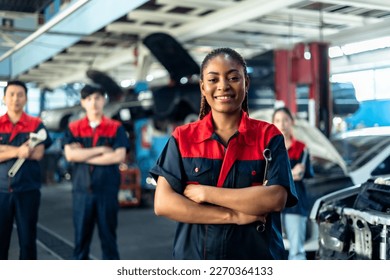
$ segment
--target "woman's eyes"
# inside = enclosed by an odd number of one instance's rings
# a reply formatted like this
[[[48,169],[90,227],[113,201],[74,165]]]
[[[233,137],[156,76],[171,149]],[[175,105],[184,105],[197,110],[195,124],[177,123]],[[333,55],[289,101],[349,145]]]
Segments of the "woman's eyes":
[[[239,81],[240,79],[240,77],[236,76],[232,77],[228,77],[227,80],[229,81],[236,82],[234,81]],[[218,82],[219,79],[215,78],[212,78],[208,79],[208,81],[209,82],[213,83]]]

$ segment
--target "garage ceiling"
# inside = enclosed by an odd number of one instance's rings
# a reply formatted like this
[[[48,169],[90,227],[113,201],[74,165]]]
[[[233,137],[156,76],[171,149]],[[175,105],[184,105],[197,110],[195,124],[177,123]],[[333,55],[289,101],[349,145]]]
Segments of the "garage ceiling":
[[[280,48],[290,48],[298,42],[327,41],[332,46],[341,45],[390,35],[390,1],[378,0],[333,0],[315,1],[281,0],[156,0],[154,1],[139,1],[140,5],[122,13],[124,14],[90,34],[84,34],[81,27],[84,26],[83,17],[78,18],[81,31],[68,34],[57,30],[55,33],[69,37],[77,35],[77,40],[69,46],[62,46],[57,42],[58,52],[41,61],[33,61],[20,73],[3,78],[16,78],[29,82],[36,82],[39,86],[53,88],[66,83],[86,80],[86,70],[90,68],[106,72],[118,81],[126,79],[141,79],[148,72],[153,71],[157,77],[161,71],[161,66],[157,63],[148,63],[148,53],[140,42],[147,35],[154,32],[166,32],[178,39],[198,62],[211,48],[225,46],[236,48],[247,58],[271,49]],[[39,24],[32,31],[27,28],[23,30],[3,25],[0,35],[0,60],[12,59],[19,49],[36,43],[36,39],[26,42],[51,22]],[[10,18],[31,17],[36,19],[37,23],[42,22],[42,9],[53,1],[4,1],[0,0],[0,18]],[[384,59],[390,65],[389,51],[386,49],[378,52],[378,62],[383,66]],[[356,67],[351,59],[344,61],[338,60],[335,65],[341,64],[345,69]],[[80,1],[62,1],[70,7],[82,1],[90,5],[100,0]],[[372,66],[376,64],[372,55],[369,59]],[[100,15],[94,15],[97,19],[108,11],[102,10]],[[44,34],[54,33],[50,28]],[[26,46],[19,47],[23,39]],[[108,1],[112,6],[116,1]],[[149,65],[150,69],[144,66]]]
[[[36,0],[30,1],[32,0],[0,0],[0,10],[3,11],[9,11],[27,13],[35,13],[40,11],[49,4],[53,0]]]

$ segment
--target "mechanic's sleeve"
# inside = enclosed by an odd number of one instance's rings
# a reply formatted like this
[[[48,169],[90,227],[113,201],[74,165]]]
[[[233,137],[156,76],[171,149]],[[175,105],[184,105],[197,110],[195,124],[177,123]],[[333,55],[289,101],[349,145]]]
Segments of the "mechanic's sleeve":
[[[178,193],[183,194],[185,185],[183,182],[185,182],[184,175],[185,177],[184,169],[182,164],[181,157],[175,138],[171,136],[168,141],[166,145],[162,151],[157,161],[155,166],[150,170],[150,173],[157,182],[158,176],[163,176],[169,183],[172,188]]]
[[[280,134],[273,137],[270,141],[267,148],[271,150],[272,159],[269,164],[268,175],[268,181],[267,185],[280,185],[286,188],[288,195],[286,205],[286,207],[290,207],[295,205],[298,201],[295,187],[291,172],[290,160],[289,160],[287,151],[285,145],[283,136]]]
[[[41,143],[44,144],[45,148],[46,149],[51,146],[51,145],[53,142],[50,136],[48,131],[44,125],[42,124],[44,123],[40,123],[37,127],[37,129],[33,132],[37,133],[40,129],[44,129],[46,132],[47,138]]]
[[[120,125],[117,130],[117,132],[114,143],[112,148],[115,150],[115,149],[124,147],[125,149],[126,147],[126,152],[128,152],[130,148],[130,144],[125,130],[123,126],[121,125]]]
[[[73,143],[77,142],[76,138],[74,137],[69,128],[67,128],[64,135],[63,142],[63,146]]]
[[[304,178],[310,178],[314,177],[314,172],[313,168],[311,164],[310,158],[310,154],[307,148],[307,146],[305,149],[307,153],[305,163],[304,161],[305,169]]]

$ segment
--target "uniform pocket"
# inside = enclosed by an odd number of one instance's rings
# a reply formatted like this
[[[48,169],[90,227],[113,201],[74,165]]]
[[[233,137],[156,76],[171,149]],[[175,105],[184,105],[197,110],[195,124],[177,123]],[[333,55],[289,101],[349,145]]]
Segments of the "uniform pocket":
[[[257,185],[261,185],[263,181],[264,172],[263,171],[264,168],[261,165],[259,161],[252,161],[254,162],[248,161],[242,161],[237,164],[236,171],[236,178],[237,186],[244,187],[252,186]]]
[[[214,176],[212,168],[212,164],[211,160],[196,158],[192,158],[194,159],[189,160],[187,164],[185,164],[185,170],[187,175],[188,173],[188,183],[209,184],[213,184],[213,178]]]

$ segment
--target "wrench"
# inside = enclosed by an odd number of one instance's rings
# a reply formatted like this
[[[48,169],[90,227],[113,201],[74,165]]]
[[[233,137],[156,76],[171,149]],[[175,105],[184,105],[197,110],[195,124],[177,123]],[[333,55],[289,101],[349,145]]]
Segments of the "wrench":
[[[47,136],[46,130],[42,128],[36,133],[30,133],[29,136],[29,141],[30,139],[29,146],[31,148],[33,148],[45,140],[46,140]],[[18,158],[10,169],[8,173],[9,178],[10,177],[14,177],[17,172],[25,161],[25,158]]]
[[[272,161],[272,157],[271,150],[267,148],[263,150],[263,155],[266,162],[264,172],[263,185],[264,187],[267,183],[267,178],[269,166],[269,161],[270,163]],[[265,231],[266,229],[266,224],[260,221],[256,223],[256,228],[257,232],[261,233]]]
[[[265,168],[264,172],[263,185],[265,185],[267,181],[267,175],[269,174],[267,174],[269,167],[269,162],[272,161],[271,150],[267,148],[265,150],[264,148],[263,155],[266,162]]]

